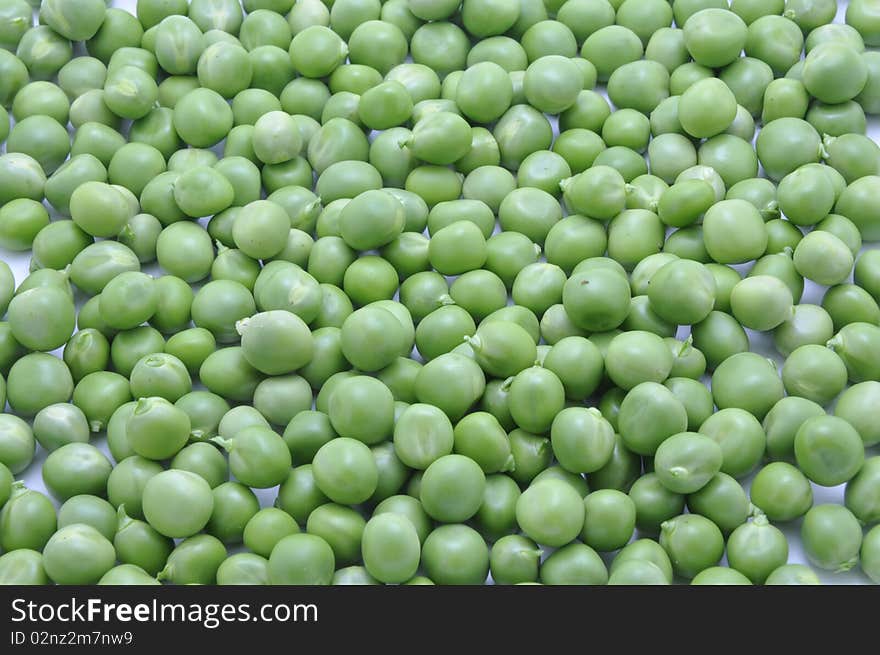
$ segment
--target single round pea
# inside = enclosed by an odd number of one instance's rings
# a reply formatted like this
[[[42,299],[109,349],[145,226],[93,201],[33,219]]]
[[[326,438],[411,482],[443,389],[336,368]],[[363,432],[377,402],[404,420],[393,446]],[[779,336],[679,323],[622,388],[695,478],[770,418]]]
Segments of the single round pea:
[[[714,403],[708,388],[697,379],[686,377],[671,377],[664,382],[664,386],[670,390],[676,398],[680,400],[685,407],[688,417],[688,431],[696,431],[703,422],[713,413]]]
[[[839,505],[824,504],[815,506],[806,513],[801,529],[801,540],[808,559],[813,564],[823,569],[839,572],[847,571],[856,565],[862,543],[862,529],[857,519],[848,509]]]
[[[82,494],[71,497],[59,507],[58,522],[59,528],[76,523],[87,524],[94,528],[109,540],[113,541],[117,531],[117,510],[107,501],[94,495]]]
[[[878,568],[878,536],[880,533],[876,526],[865,534],[860,551],[860,565],[865,574],[874,582],[880,577],[880,570]]]
[[[421,546],[417,532],[410,521],[403,516],[392,513],[376,515],[368,521],[364,529],[362,541],[362,550],[365,565],[369,573],[384,583],[399,583],[411,578],[418,568]]]
[[[674,324],[696,324],[706,318],[712,310],[715,298],[715,285],[714,278],[709,270],[701,263],[685,260],[673,260],[660,268],[652,277],[648,286],[648,295],[653,310],[662,318]]]
[[[236,543],[241,542],[244,529],[248,522],[259,510],[259,503],[253,491],[242,484],[235,482],[225,482],[212,489],[214,505],[212,513],[208,523],[205,528],[208,533],[216,537],[225,543]]]
[[[181,98],[174,108],[174,126],[183,141],[196,148],[206,148],[217,144],[229,133],[233,125],[233,117],[232,110],[222,96],[209,89],[202,88],[191,91]]]
[[[208,88],[227,98],[231,98],[248,87],[252,80],[253,74],[253,64],[246,50],[238,44],[219,42],[208,46],[199,57],[196,70],[199,82],[202,87]]]
[[[22,416],[32,416],[51,404],[67,402],[71,397],[73,390],[73,379],[66,365],[59,358],[42,353],[31,353],[18,360],[10,369],[6,377],[5,395],[13,409]]]
[[[219,450],[210,444],[199,442],[190,444],[181,450],[171,461],[171,468],[189,471],[201,476],[208,482],[212,489],[216,488],[227,480],[229,475],[229,468],[225,459]]]
[[[57,498],[64,500],[80,494],[103,495],[112,466],[107,458],[96,447],[83,443],[71,443],[55,450],[48,456],[42,467],[42,477],[47,489]]]
[[[526,534],[537,542],[549,546],[561,546],[572,540],[581,532],[584,522],[584,502],[571,487],[562,481],[546,480],[529,487],[520,497],[516,505],[517,522]]]
[[[16,295],[8,305],[8,320],[13,335],[19,343],[33,350],[42,351],[53,350],[63,345],[73,332],[75,317],[70,296],[64,290],[54,287],[37,287]]]
[[[511,414],[518,426],[535,433],[543,433],[549,429],[556,414],[563,408],[565,393],[561,382],[555,374],[548,370],[535,366],[522,371],[515,376],[510,388],[510,400]]]
[[[538,577],[540,559],[542,552],[532,540],[518,535],[506,535],[493,544],[490,554],[490,569],[493,580],[496,584],[517,584],[525,582],[535,582]]]
[[[650,381],[661,383],[668,377],[672,367],[672,353],[660,336],[641,330],[633,330],[618,335],[611,340],[605,355],[605,367],[609,377],[618,387],[629,390],[643,382]]]
[[[803,83],[811,95],[822,102],[831,103],[842,103],[855,97],[861,92],[867,80],[867,67],[859,52],[842,43],[829,42],[810,50],[805,60],[802,73]]]
[[[425,540],[422,553],[422,562],[429,577],[439,584],[483,584],[489,571],[489,549],[482,537],[473,529],[460,524],[438,526]]]
[[[268,560],[252,553],[237,553],[225,560],[217,569],[216,578],[218,585],[264,585],[269,583],[268,570]]]
[[[843,241],[830,232],[814,231],[804,236],[795,249],[793,259],[798,272],[806,278],[823,285],[830,286],[845,282],[851,273],[853,260],[852,252]]]
[[[147,523],[143,521],[129,517],[126,513],[124,508],[120,506],[118,528],[113,539],[113,546],[116,550],[117,559],[121,562],[138,566],[151,575],[155,575],[164,568],[169,556],[174,548],[174,541],[160,534]]]
[[[581,533],[581,537],[585,544],[601,552],[609,552],[623,547],[629,542],[635,529],[636,507],[632,500],[623,492],[612,489],[603,489],[591,493],[584,498],[585,512],[584,526]]]
[[[723,453],[722,471],[734,477],[742,477],[752,471],[764,453],[766,438],[761,425],[755,417],[743,409],[732,407],[727,407],[708,417],[700,427],[699,432],[710,437],[718,443]]]
[[[736,116],[737,104],[734,94],[722,80],[714,78],[706,78],[695,83],[684,91],[678,105],[678,117],[683,129],[693,137],[704,138],[715,136],[728,128]],[[713,111],[707,111],[711,107]]]
[[[834,352],[820,345],[809,344],[799,347],[788,356],[782,370],[782,378],[788,394],[807,398],[823,406],[828,404],[846,387],[847,373],[844,363]]]
[[[653,455],[658,447],[667,437],[685,431],[688,421],[687,412],[683,404],[665,387],[653,382],[643,382],[627,392],[621,404],[617,422],[619,432],[627,448],[640,454]]]
[[[216,583],[216,575],[220,565],[229,557],[226,548],[218,539],[210,535],[197,535],[184,540],[176,546],[167,559],[167,563],[156,577],[161,581],[167,580],[175,584],[199,584],[204,585]]]
[[[378,473],[375,462],[368,448],[363,443],[350,438],[340,437],[327,443],[318,450],[313,461],[315,477],[318,487],[334,501],[346,504],[354,504],[365,501],[375,490],[378,483]]]
[[[540,571],[540,577],[542,584],[604,584],[607,580],[607,570],[604,563],[596,551],[583,543],[574,542],[557,550],[542,563]]]
[[[57,526],[56,511],[50,500],[40,492],[27,489],[22,481],[12,483],[11,495],[0,511],[0,544],[7,552],[22,548],[42,550],[49,539],[55,532]]]
[[[608,581],[608,585],[666,585],[670,584],[663,570],[655,564],[649,561],[644,561],[636,559],[628,559],[620,564],[615,570],[611,571]]]
[[[822,345],[828,342],[834,336],[834,328],[832,319],[826,310],[821,307],[805,303],[794,305],[793,315],[774,329],[774,344],[779,352],[786,357],[800,347],[811,344]]]
[[[168,459],[173,456],[185,445],[190,435],[191,425],[188,415],[165,399],[157,397],[139,398],[131,417],[127,420],[125,429],[133,449],[138,455],[156,460]]]
[[[341,382],[333,391],[327,411],[334,430],[341,436],[360,440],[368,444],[373,444],[385,439],[392,433],[394,418],[393,396],[390,390],[378,380],[365,376],[354,376]]]
[[[713,369],[732,355],[749,351],[749,337],[739,322],[730,315],[719,311],[712,311],[706,319],[691,327],[695,345],[705,354],[708,368]]]
[[[732,289],[730,298],[732,313],[743,326],[764,331],[773,329],[793,316],[793,302],[791,290],[779,279],[771,275],[756,275],[744,279]]]
[[[769,575],[765,581],[765,585],[818,585],[822,584],[819,578],[813,570],[808,566],[800,564],[787,564],[777,568]]]
[[[851,480],[862,466],[864,461],[864,447],[858,432],[845,420],[835,416],[820,416],[806,420],[798,430],[795,437],[794,448],[795,457],[799,467],[810,480],[822,486],[834,486]]]
[[[880,442],[880,434],[875,422],[871,420],[871,409],[880,391],[880,383],[873,381],[866,381],[851,386],[840,395],[834,409],[834,415],[844,419],[858,431],[866,447]]]
[[[314,509],[309,516],[306,526],[307,532],[325,540],[332,550],[338,564],[350,564],[359,560],[360,549],[365,523],[364,518],[353,509],[332,503],[327,503]]]
[[[685,497],[669,490],[661,483],[657,475],[653,473],[644,475],[633,483],[628,493],[636,508],[636,525],[639,530],[655,534],[660,531],[661,524],[682,512],[685,505]]]
[[[268,568],[270,584],[330,584],[335,567],[335,559],[333,551],[324,539],[315,535],[300,533],[286,536],[277,542],[270,555]]]
[[[663,485],[675,493],[688,494],[698,491],[710,481],[721,468],[723,456],[722,448],[713,439],[696,434],[684,432],[667,438],[657,449],[654,462],[655,472]]]
[[[492,414],[485,412],[474,412],[458,422],[454,430],[454,449],[456,453],[473,459],[485,473],[493,473],[510,470],[513,465],[513,458],[506,431]]]
[[[314,350],[312,337],[305,323],[296,315],[281,309],[256,314],[249,318],[243,319],[236,324],[236,329],[242,337],[242,348],[244,356],[252,366],[266,374],[277,375],[295,371],[310,361]]]
[[[241,482],[253,488],[268,488],[273,487],[283,481],[288,473],[291,465],[290,452],[279,435],[267,427],[261,426],[251,426],[243,429],[230,439],[217,437],[213,440],[229,452],[230,471]]]
[[[669,375],[670,379],[675,378],[699,379],[706,371],[706,358],[702,351],[693,346],[693,337],[689,335],[688,339],[683,342],[671,337],[666,337],[664,341],[670,349],[673,356],[673,364]]]
[[[310,408],[313,400],[312,390],[308,382],[303,378],[297,375],[289,375],[265,379],[256,388],[254,394],[254,407],[273,425],[287,425],[295,415]]]
[[[724,538],[716,525],[702,516],[689,514],[678,516],[663,523],[660,536],[660,543],[669,555],[674,571],[683,577],[692,578],[701,571],[717,564],[724,550]]]
[[[753,508],[745,491],[737,480],[726,474],[718,472],[701,490],[688,496],[687,503],[689,511],[706,517],[718,526],[724,534],[728,534],[746,521]]]
[[[157,474],[149,479],[143,489],[143,510],[147,521],[158,531],[166,536],[177,538],[192,536],[207,525],[214,507],[213,497],[208,483],[194,473],[178,470],[168,470]],[[179,513],[176,508],[185,502],[189,510],[185,513]]]
[[[719,263],[736,264],[759,258],[764,254],[767,246],[767,237],[763,219],[757,209],[745,200],[725,200],[707,209],[703,221],[703,231],[706,248],[713,260]]]
[[[461,455],[445,455],[435,460],[426,470],[422,480],[420,498],[426,511],[435,519],[449,523],[466,520],[476,514],[482,502],[485,485],[485,476],[478,464],[469,458]]]
[[[874,373],[872,360],[866,357],[867,352],[877,335],[876,326],[861,322],[856,322],[842,327],[838,332],[826,345],[833,350],[843,359],[848,371],[850,381],[856,383],[864,381],[877,379],[877,375]]]
[[[299,532],[299,528],[295,520],[288,514],[279,509],[273,507],[260,510],[249,519],[244,529],[243,540],[246,547],[254,553],[263,557],[269,557],[275,545],[285,537]]]
[[[753,504],[766,514],[771,521],[789,521],[804,515],[812,507],[813,499],[812,489],[808,480],[797,468],[785,462],[772,462],[763,467],[755,476],[750,489],[750,497]]]
[[[42,205],[28,198],[20,198],[7,203],[0,211],[0,245],[9,250],[30,250],[37,234],[48,225],[48,214]]]
[[[148,73],[141,69],[134,66],[122,66],[110,71],[104,86],[103,100],[109,110],[122,119],[135,120],[145,117],[154,107],[158,99],[158,87],[154,78]]]
[[[753,584],[763,584],[770,573],[787,562],[789,548],[784,534],[778,529],[770,524],[765,516],[759,514],[753,520],[738,527],[730,536],[727,543],[727,553],[730,566],[747,576]]]
[[[83,524],[73,524],[62,528],[48,541],[43,551],[43,565],[49,578],[58,584],[66,585],[75,584],[94,584],[115,564],[115,552],[111,543],[93,527]]]
[[[716,404],[721,409],[732,407],[744,409],[761,421],[769,410],[784,394],[784,387],[774,364],[768,360],[754,353],[737,353],[726,359],[717,367],[712,377],[712,389]]]
[[[603,358],[597,347],[585,338],[578,336],[570,336],[561,339],[554,344],[544,360],[544,367],[555,373],[563,384],[567,398],[574,400],[580,400],[592,394],[599,386],[604,368]]]
[[[11,585],[49,585],[49,579],[46,574],[43,566],[41,553],[27,548],[21,548],[7,553],[0,557],[0,583]],[[31,9],[28,7],[29,16]]]
[[[748,577],[733,568],[718,566],[706,568],[696,575],[691,581],[691,585],[748,585],[752,584]]]
[[[805,164],[817,162],[821,147],[818,132],[808,123],[796,117],[782,117],[767,123],[758,136],[756,148],[759,159],[770,179],[774,181],[779,181]],[[823,187],[828,178],[816,175],[817,192],[826,193]],[[783,151],[786,156],[780,156]]]
[[[35,452],[35,440],[30,426],[18,417],[11,414],[0,414],[0,460],[14,475],[23,472],[33,460]]]

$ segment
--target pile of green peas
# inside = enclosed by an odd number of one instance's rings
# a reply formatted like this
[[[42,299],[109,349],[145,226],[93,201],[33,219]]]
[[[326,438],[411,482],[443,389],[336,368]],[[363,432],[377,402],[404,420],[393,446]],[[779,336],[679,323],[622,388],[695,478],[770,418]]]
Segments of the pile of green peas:
[[[820,584],[818,573],[861,569],[864,580],[880,580],[880,251],[863,246],[880,240],[880,148],[867,134],[867,118],[880,110],[880,1],[765,0],[139,0],[114,7],[104,0],[0,0],[0,407],[0,486],[0,584],[626,584]],[[788,536],[796,534],[807,564],[790,561]],[[840,491],[838,503],[813,503],[824,487]]]

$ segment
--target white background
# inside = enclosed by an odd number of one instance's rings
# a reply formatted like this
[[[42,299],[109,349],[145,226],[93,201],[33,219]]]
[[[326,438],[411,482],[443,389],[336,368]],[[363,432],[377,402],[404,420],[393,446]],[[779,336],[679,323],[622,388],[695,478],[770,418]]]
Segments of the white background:
[[[777,525],[787,536],[790,548],[789,563],[807,563],[800,542],[800,520],[786,524]],[[820,577],[826,584],[867,584],[871,582],[857,568],[852,571],[838,574],[817,570]],[[28,487],[46,492],[41,476],[41,468],[46,454],[40,447],[33,463],[21,478],[25,481]],[[29,253],[11,253],[0,250],[0,256],[12,267],[17,283],[21,282],[28,273]],[[774,348],[769,335],[749,331],[752,350],[773,358],[781,366],[782,360]],[[830,502],[842,504],[844,487],[828,488],[814,486],[814,504],[828,503]],[[807,281],[802,303],[820,304],[825,289]],[[263,507],[271,506],[276,495],[276,489],[255,490]],[[875,117],[869,117],[868,134],[876,140],[880,137],[880,121]],[[125,9],[134,13],[137,0],[114,0],[111,6]],[[843,22],[845,10],[849,0],[840,0],[836,22]],[[93,443],[109,455],[103,433],[95,437]],[[868,456],[878,454],[875,449],[869,449]],[[147,272],[158,272],[155,268],[146,267]],[[679,338],[683,338],[686,330],[679,333]]]

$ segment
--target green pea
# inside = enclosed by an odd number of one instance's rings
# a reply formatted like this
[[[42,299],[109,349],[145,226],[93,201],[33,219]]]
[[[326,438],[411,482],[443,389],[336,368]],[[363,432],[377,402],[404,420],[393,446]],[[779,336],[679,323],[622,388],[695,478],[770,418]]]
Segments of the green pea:
[[[858,432],[845,420],[835,416],[821,416],[806,420],[797,431],[794,443],[794,453],[798,465],[808,478],[822,486],[834,486],[850,480],[860,469],[864,461],[864,447]]]
[[[654,582],[654,584],[671,584],[673,573],[672,565],[666,551],[656,541],[649,539],[638,539],[624,547],[615,557],[611,567],[612,576],[619,568],[634,560],[641,560],[651,565],[656,571],[652,572],[651,578],[656,574],[663,582]]]
[[[47,542],[43,552],[43,562],[46,573],[56,584],[94,584],[109,570],[113,567],[115,560],[115,552],[111,543],[93,527],[83,524],[73,524],[62,528]]]
[[[169,470],[158,473],[149,479],[143,488],[143,510],[147,521],[158,531],[166,536],[177,538],[191,536],[207,525],[214,507],[214,501],[208,483],[194,473],[180,470]],[[190,509],[184,516],[173,510],[180,503],[184,497]]]
[[[479,584],[484,582],[489,571],[489,549],[485,542],[476,531],[464,525],[458,524],[439,526],[425,540],[422,553],[422,562],[430,578],[440,584]]]
[[[517,502],[516,509],[517,521],[525,533],[537,542],[549,546],[560,546],[570,541],[582,531],[584,520],[584,503],[577,493],[563,481],[547,480],[535,484],[524,491]]]
[[[789,521],[804,515],[813,504],[813,493],[809,481],[797,468],[785,462],[772,462],[761,469],[755,477],[750,490],[751,502],[772,520],[779,521]]]
[[[171,468],[184,470],[192,472],[204,478],[213,489],[225,482],[228,477],[228,464],[219,450],[211,445],[206,443],[195,442],[190,444],[179,451],[171,461]]]
[[[12,408],[21,416],[32,416],[51,404],[67,402],[73,393],[73,379],[66,365],[59,358],[41,353],[32,353],[21,358],[10,368],[6,379],[5,394]]]
[[[672,367],[672,354],[660,336],[641,330],[633,330],[618,335],[611,340],[605,358],[606,371],[613,382],[622,389],[630,389],[645,381],[662,382],[668,377]]]
[[[655,471],[662,484],[675,493],[685,494],[694,493],[707,484],[722,466],[723,452],[720,446],[710,438],[699,436],[695,433],[681,433],[667,438],[658,448],[655,455]]]
[[[724,550],[724,540],[720,531],[714,523],[699,515],[680,515],[664,523],[661,530],[660,543],[669,555],[674,571],[684,577],[692,578],[701,571],[717,564]]]
[[[669,490],[661,483],[657,475],[653,473],[644,475],[633,483],[629,491],[629,496],[636,508],[636,524],[639,530],[655,534],[659,532],[662,524],[676,516],[683,510],[685,503],[685,497]]]
[[[411,522],[403,516],[391,513],[375,516],[366,524],[363,535],[362,548],[365,565],[368,571],[379,580],[388,583],[398,583],[410,578],[417,570],[420,557],[420,546],[419,537]]]
[[[838,333],[826,344],[841,357],[847,368],[850,381],[856,383],[868,380],[876,379],[871,361],[865,357],[866,350],[875,338],[876,334],[875,330],[876,326],[867,323],[858,322],[843,326]]]
[[[847,571],[857,563],[862,541],[862,529],[856,518],[847,508],[837,505],[816,505],[805,515],[801,530],[801,537],[805,552],[810,562],[821,568],[837,572]]]
[[[0,556],[0,583],[12,585],[49,585],[49,579],[46,574],[43,566],[41,553],[27,548],[20,548]]]
[[[803,165],[817,161],[820,148],[819,135],[810,124],[798,118],[784,117],[769,122],[761,131],[756,142],[757,155],[771,181],[779,181]],[[820,191],[824,183],[816,181]],[[778,156],[780,152],[786,152],[786,157]],[[822,179],[817,176],[816,180]]]
[[[699,432],[711,437],[720,445],[723,453],[722,471],[734,477],[739,478],[751,472],[760,460],[764,452],[766,440],[763,430],[758,420],[748,412],[734,407],[727,407],[710,416],[700,427]]]
[[[215,583],[218,569],[227,558],[226,547],[216,538],[210,535],[196,535],[179,543],[167,558],[167,563],[156,577],[161,581],[167,580],[175,584],[199,584],[206,585]]]
[[[664,341],[670,349],[673,356],[673,364],[669,374],[670,378],[677,378],[700,379],[706,370],[706,358],[702,351],[693,346],[693,339],[690,335],[686,341],[682,342],[671,337],[666,337]]]
[[[542,552],[532,540],[518,535],[506,535],[494,543],[490,552],[490,570],[494,581],[498,584],[517,584],[525,582],[533,582],[537,581],[540,559]]]
[[[847,372],[843,361],[832,351],[819,345],[810,344],[799,347],[790,354],[783,367],[782,376],[787,392],[792,395],[805,397],[821,405],[826,405],[846,387]]]
[[[48,456],[42,467],[42,476],[47,489],[57,498],[65,500],[80,494],[103,495],[112,466],[107,458],[96,447],[83,443],[71,443],[57,449]]]
[[[456,453],[468,457],[476,462],[486,474],[507,471],[513,466],[513,459],[507,434],[496,418],[487,412],[475,412],[463,418],[456,424],[453,434],[454,449]]]
[[[595,550],[583,543],[574,542],[557,550],[542,563],[540,571],[540,578],[543,584],[604,584],[607,580],[607,571],[604,563]]]
[[[581,537],[585,544],[601,552],[609,552],[621,548],[627,544],[631,538],[635,527],[636,515],[636,507],[632,500],[623,492],[611,488],[592,492],[584,498],[585,516]]]
[[[621,404],[618,419],[618,430],[627,448],[639,454],[653,455],[658,447],[665,439],[686,429],[688,421],[687,411],[682,403],[665,387],[654,382],[643,382],[627,392]]]
[[[710,520],[721,529],[724,534],[728,534],[744,523],[753,509],[748,497],[739,482],[727,474],[719,472],[703,487],[697,492],[689,495],[687,499],[687,505],[690,512],[704,516]]]
[[[248,522],[259,510],[259,503],[253,491],[242,484],[234,482],[225,482],[212,489],[214,505],[211,517],[205,530],[225,543],[237,543],[242,541],[244,529]]]
[[[270,554],[268,571],[270,583],[277,584],[329,584],[332,578],[335,566],[335,558],[332,550],[325,540],[318,536],[303,533],[288,535],[278,542]]]

